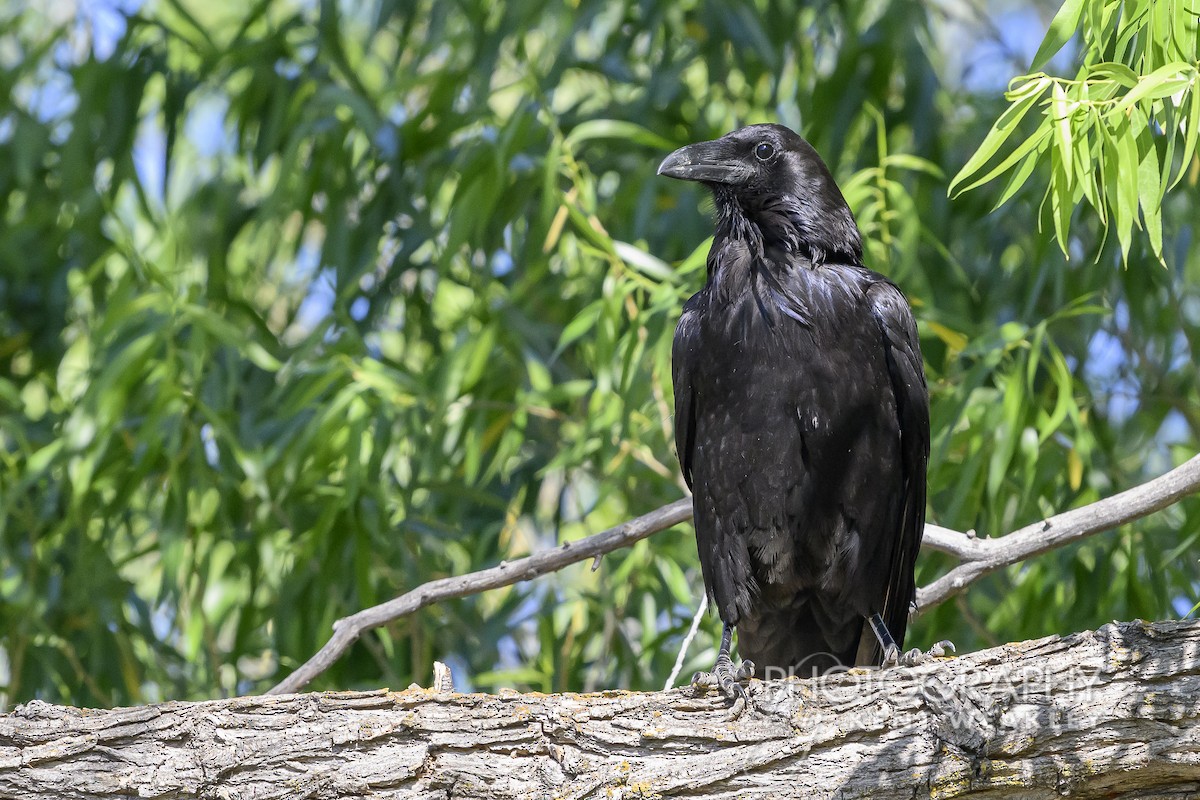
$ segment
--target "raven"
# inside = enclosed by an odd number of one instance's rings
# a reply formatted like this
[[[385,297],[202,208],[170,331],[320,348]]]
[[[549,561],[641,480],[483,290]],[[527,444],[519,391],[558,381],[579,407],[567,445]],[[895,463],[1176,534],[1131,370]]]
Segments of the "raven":
[[[863,266],[862,240],[855,219],[826,165],[809,143],[785,126],[759,123],[673,152],[661,163],[658,174],[706,184],[715,199],[716,225],[704,287],[685,304],[674,338],[672,359],[677,453],[685,479],[692,490],[697,544],[705,584],[723,623],[722,643],[714,670],[694,677],[698,685],[717,685],[729,696],[745,693],[738,681],[754,675],[822,674],[835,667],[897,662],[914,593],[914,565],[924,527],[930,430],[928,396],[915,321],[904,295],[891,281]],[[735,670],[728,652],[735,627],[744,663]]]

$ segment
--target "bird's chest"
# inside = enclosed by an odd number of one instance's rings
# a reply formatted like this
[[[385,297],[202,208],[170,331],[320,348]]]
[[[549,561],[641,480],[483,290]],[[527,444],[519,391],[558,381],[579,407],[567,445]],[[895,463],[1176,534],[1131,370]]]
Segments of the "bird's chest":
[[[815,345],[809,332],[794,325],[788,325],[792,330],[783,335],[770,324],[759,310],[745,303],[730,305],[725,314],[709,316],[701,327],[700,340],[703,356],[697,365],[699,383],[704,387],[707,401],[721,404],[765,401],[805,372]]]
[[[814,445],[850,426],[880,393],[886,368],[881,359],[878,333],[856,287],[819,279],[768,282],[750,277],[741,281],[715,282],[699,315],[698,335],[699,357],[694,360],[698,420],[712,430],[764,435],[775,441],[781,425],[799,425]],[[764,441],[761,446],[772,451],[771,443]]]
[[[781,290],[761,279],[755,282],[752,277],[715,284],[700,315],[699,344],[702,357],[696,361],[701,384],[709,390],[711,400],[729,399],[735,402],[760,401],[782,394],[794,383],[821,380],[827,362],[838,357],[840,345],[834,332],[840,325],[835,308],[831,309],[805,285],[788,287],[786,298]]]

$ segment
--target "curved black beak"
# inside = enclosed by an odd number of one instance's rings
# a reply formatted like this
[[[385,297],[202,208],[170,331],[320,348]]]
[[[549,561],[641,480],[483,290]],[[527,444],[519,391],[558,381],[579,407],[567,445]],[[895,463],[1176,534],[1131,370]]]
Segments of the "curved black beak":
[[[738,184],[750,177],[752,170],[742,159],[733,143],[719,139],[689,145],[674,151],[658,167],[657,174],[673,178],[707,183]]]

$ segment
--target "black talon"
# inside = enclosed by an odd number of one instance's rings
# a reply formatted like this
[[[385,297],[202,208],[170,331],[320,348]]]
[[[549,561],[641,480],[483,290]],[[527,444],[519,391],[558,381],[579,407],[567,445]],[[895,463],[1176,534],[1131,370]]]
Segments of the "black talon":
[[[881,666],[885,668],[896,666],[900,663],[900,652],[897,646],[893,642],[889,645],[885,646]]]
[[[927,653],[915,648],[902,654],[879,614],[874,614],[867,620],[875,635],[883,651],[881,666],[885,668],[896,666],[913,666],[924,663],[932,658],[938,658],[946,656],[948,650],[951,654],[956,652],[954,644],[948,640],[941,640],[935,643]]]
[[[943,657],[947,655],[947,651],[951,654],[956,654],[956,647],[951,640],[945,639],[939,641],[930,649],[929,654],[938,657]]]
[[[698,672],[693,675],[692,682],[693,687],[703,689],[717,687],[727,699],[747,701],[746,689],[741,682],[752,678],[754,671],[754,664],[749,661],[743,661],[735,668],[729,653],[732,636],[732,628],[726,624],[723,628],[721,645],[712,672]]]
[[[905,654],[901,662],[904,666],[913,666],[925,663],[932,659],[946,657],[947,650],[951,653],[955,653],[956,649],[953,643],[949,640],[940,640],[933,645],[929,650],[924,652],[919,649],[912,649]]]

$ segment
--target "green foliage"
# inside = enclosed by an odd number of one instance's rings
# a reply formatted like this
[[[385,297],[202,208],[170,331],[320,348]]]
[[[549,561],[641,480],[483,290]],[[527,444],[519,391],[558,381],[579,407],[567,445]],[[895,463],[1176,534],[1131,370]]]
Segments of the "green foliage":
[[[1038,165],[1050,167],[1043,205],[1047,206],[1059,246],[1066,255],[1073,211],[1083,198],[1097,211],[1105,225],[1115,229],[1123,258],[1128,259],[1135,223],[1145,231],[1153,254],[1164,263],[1162,204],[1165,193],[1193,169],[1200,118],[1200,15],[1182,0],[1067,0],[1054,18],[1032,66],[1042,68],[1079,31],[1082,62],[1074,79],[1055,78],[1041,72],[1014,78],[1006,97],[1010,104],[975,153],[949,185],[953,195],[1007,174],[1008,184],[996,204],[1000,206],[1029,179]],[[1043,115],[1035,131],[1026,134],[1019,124],[1036,105]]]
[[[955,81],[952,54],[937,44],[955,23],[924,3],[854,1],[789,10],[769,2],[382,2],[366,5],[261,0],[247,6],[162,1],[129,16],[57,21],[35,6],[0,13],[0,160],[0,402],[0,703],[38,697],[97,706],[259,691],[318,649],[335,619],[434,578],[466,572],[592,533],[681,496],[671,437],[670,339],[682,302],[702,284],[710,224],[702,191],[654,177],[665,151],[755,120],[778,120],[802,130],[832,166],[867,235],[870,264],[900,282],[916,306],[933,396],[932,521],[990,536],[1146,479],[1195,452],[1199,422],[1195,353],[1200,334],[1194,169],[1177,77],[1155,70],[1182,57],[1112,17],[1093,35],[1093,4],[1064,11],[1045,47],[1057,49],[1083,19],[1089,43],[1136,31],[1095,56],[1134,71],[1134,86],[1113,66],[1072,83],[1032,77],[991,136],[994,100]],[[367,637],[314,688],[426,683],[435,657],[479,689],[658,688],[670,670],[703,588],[686,525],[590,565],[424,611]],[[964,647],[1097,625],[1113,618],[1166,616],[1195,603],[1200,508],[1186,503],[1158,517],[993,576],[913,627],[914,644],[948,636]],[[1051,134],[1011,163],[1024,176],[947,201],[945,176],[1016,143],[1021,118],[1044,97],[1093,120],[1092,138],[1071,132],[1066,163]],[[1102,219],[1080,217],[1059,235],[1070,265],[1032,222],[1040,207],[1024,179],[1046,172],[1045,151],[1077,182],[1053,205],[1087,190]],[[710,614],[683,672],[711,664],[717,625]],[[1112,103],[1071,106],[1105,79],[1114,83]],[[1104,224],[1115,226],[1128,269],[1120,270]],[[947,565],[931,555],[920,566],[925,581]],[[1108,171],[1089,182],[1083,152]],[[1161,218],[1161,242],[1145,210],[1149,201]],[[1139,203],[1148,237],[1131,229]]]

